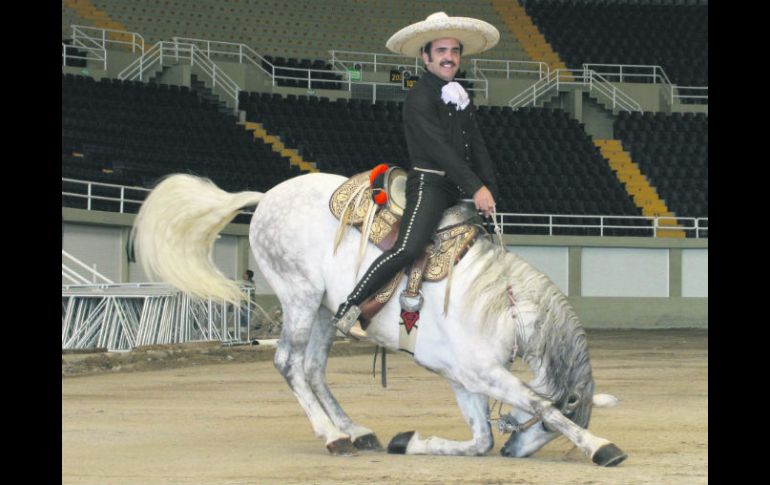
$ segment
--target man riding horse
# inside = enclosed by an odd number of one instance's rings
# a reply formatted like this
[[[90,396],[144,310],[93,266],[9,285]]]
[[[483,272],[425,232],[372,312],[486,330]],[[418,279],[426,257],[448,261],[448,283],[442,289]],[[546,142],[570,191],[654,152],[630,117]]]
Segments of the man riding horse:
[[[404,103],[404,125],[411,167],[406,184],[406,202],[399,236],[393,248],[383,253],[374,261],[344,302],[339,307],[333,319],[334,324],[345,334],[358,339],[367,337],[359,319],[361,312],[360,305],[390,280],[399,271],[414,261],[424,249],[446,209],[458,203],[460,199],[472,196],[476,208],[487,218],[494,210],[497,191],[494,167],[479,129],[476,109],[463,87],[454,80],[459,68],[461,56],[479,53],[494,47],[499,39],[499,31],[487,22],[465,17],[450,17],[441,11],[398,31],[385,44],[393,52],[411,57],[421,56],[427,70],[408,94]]]

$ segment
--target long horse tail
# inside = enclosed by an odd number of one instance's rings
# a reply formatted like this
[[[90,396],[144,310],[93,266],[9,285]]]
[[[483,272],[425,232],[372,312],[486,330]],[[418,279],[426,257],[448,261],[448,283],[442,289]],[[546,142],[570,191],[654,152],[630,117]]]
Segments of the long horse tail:
[[[198,297],[220,299],[237,304],[244,297],[235,281],[228,278],[214,265],[212,256],[213,246],[218,234],[238,213],[242,207],[256,205],[264,194],[257,192],[228,193],[222,190],[209,180],[189,175],[175,174],[167,177],[152,190],[142,205],[134,223],[131,239],[138,260],[149,277],[167,282],[184,292]]]

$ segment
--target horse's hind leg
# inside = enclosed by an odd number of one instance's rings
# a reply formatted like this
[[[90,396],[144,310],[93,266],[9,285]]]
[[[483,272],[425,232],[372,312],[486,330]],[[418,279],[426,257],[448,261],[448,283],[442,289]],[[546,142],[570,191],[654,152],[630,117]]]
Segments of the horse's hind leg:
[[[305,372],[305,361],[313,325],[317,317],[317,307],[299,306],[297,300],[287,305],[288,301],[281,300],[284,311],[284,319],[282,331],[274,359],[274,365],[283,376],[309,419],[316,435],[325,439],[327,449],[334,454],[351,454],[356,451],[348,434],[343,432],[333,423],[313,391]]]
[[[388,447],[388,453],[446,455],[484,455],[494,446],[494,440],[489,421],[488,399],[485,395],[471,393],[458,384],[452,383],[458,404],[466,421],[472,430],[472,440],[464,441],[454,441],[436,437],[431,437],[427,439],[421,439],[418,433],[414,432],[400,433],[393,438]]]
[[[332,345],[336,329],[330,322],[332,315],[330,311],[321,306],[317,314],[315,323],[312,327],[304,363],[304,370],[310,386],[334,425],[348,435],[357,449],[381,451],[383,449],[378,439],[372,430],[354,423],[344,411],[329,389],[326,380],[326,368],[330,349]]]

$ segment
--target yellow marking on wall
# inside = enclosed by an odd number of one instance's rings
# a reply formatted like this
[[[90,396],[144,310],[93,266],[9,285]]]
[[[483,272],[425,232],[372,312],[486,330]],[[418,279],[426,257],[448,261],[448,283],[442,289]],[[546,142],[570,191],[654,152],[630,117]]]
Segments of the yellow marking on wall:
[[[245,122],[243,125],[247,131],[252,131],[255,139],[258,138],[262,140],[267,144],[271,145],[272,150],[284,156],[289,158],[291,164],[299,167],[300,170],[306,172],[319,172],[320,170],[315,167],[310,163],[304,160],[296,150],[287,147],[281,142],[279,138],[268,133],[260,123],[250,122]]]
[[[675,214],[669,210],[664,200],[660,198],[656,190],[649,182],[646,176],[644,176],[636,163],[632,161],[630,154],[624,150],[620,140],[612,139],[608,140],[594,140],[594,144],[599,148],[604,158],[608,160],[610,166],[620,181],[624,183],[627,191],[632,198],[636,206],[640,208],[644,216],[657,217],[668,217],[672,218],[659,220],[659,226],[671,227],[671,229],[658,229],[657,233],[658,237],[665,237],[684,238],[685,234],[677,223]]]
[[[534,61],[545,62],[551,70],[562,69],[567,69],[566,65],[548,42],[518,1],[502,0],[492,0],[492,4],[510,31],[517,39],[528,56]],[[562,81],[573,81],[574,77],[568,72],[561,75]]]

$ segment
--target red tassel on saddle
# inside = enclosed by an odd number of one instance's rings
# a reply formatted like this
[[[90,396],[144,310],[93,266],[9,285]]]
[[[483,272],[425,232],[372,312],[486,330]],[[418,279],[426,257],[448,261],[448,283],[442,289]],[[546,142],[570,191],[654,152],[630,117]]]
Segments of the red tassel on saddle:
[[[380,164],[371,170],[369,177],[370,181],[370,186],[372,189],[372,196],[375,203],[381,206],[385,205],[389,199],[384,189],[384,175],[389,168],[389,164]]]

